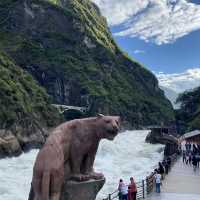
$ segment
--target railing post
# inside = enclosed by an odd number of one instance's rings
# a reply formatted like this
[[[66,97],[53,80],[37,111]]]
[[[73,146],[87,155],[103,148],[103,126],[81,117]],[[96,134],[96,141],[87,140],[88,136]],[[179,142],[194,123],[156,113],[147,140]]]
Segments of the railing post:
[[[145,197],[145,182],[146,181],[142,180],[142,184],[143,194],[143,200]]]
[[[111,200],[111,194],[109,194],[108,199],[109,200]]]

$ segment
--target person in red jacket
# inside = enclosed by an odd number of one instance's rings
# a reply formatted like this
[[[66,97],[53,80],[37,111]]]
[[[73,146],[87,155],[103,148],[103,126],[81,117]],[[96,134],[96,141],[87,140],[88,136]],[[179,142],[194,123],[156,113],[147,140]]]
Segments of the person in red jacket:
[[[137,192],[137,187],[135,182],[132,176],[130,179],[130,183],[128,187],[129,189],[129,196],[128,194],[129,198],[127,199],[132,200],[136,200]]]

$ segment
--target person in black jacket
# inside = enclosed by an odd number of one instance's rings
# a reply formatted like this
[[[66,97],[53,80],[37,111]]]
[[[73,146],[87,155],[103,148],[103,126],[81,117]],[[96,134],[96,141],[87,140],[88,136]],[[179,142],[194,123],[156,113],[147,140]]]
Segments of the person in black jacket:
[[[195,155],[193,155],[192,162],[194,171],[196,171],[197,167],[197,160]]]
[[[168,168],[170,171],[171,165],[171,158],[169,156],[167,159]]]
[[[163,166],[161,162],[157,163],[159,164],[158,170],[161,175],[162,179],[164,179],[164,175],[165,171]]]
[[[169,167],[167,161],[165,159],[162,163],[162,164],[164,167],[165,174],[168,174]]]

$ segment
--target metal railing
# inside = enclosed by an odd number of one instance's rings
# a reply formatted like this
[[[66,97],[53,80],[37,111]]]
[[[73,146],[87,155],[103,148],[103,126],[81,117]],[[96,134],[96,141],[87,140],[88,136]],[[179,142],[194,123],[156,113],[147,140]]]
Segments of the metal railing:
[[[145,199],[147,195],[153,192],[155,183],[154,180],[155,171],[154,170],[151,174],[144,179],[138,182],[136,182],[137,190],[137,199]],[[119,198],[119,192],[120,191],[116,190],[111,193],[105,198],[102,200],[111,200]],[[169,168],[170,171],[170,169],[177,159],[177,154],[173,154],[172,156],[169,156],[171,160],[171,164]],[[165,174],[163,178],[164,178],[166,174]],[[155,169],[157,168],[156,166]]]

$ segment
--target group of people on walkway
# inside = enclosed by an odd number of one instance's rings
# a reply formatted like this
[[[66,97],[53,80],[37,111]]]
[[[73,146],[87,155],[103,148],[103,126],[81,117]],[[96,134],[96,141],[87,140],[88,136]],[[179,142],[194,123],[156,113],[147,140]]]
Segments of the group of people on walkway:
[[[186,142],[185,145],[185,146],[182,150],[182,155],[183,163],[185,163],[187,165],[193,166],[193,170],[196,171],[198,167],[199,169],[200,163],[200,145],[192,144],[190,142]]]
[[[130,179],[130,183],[126,185],[122,179],[119,180],[118,191],[119,200],[136,200],[137,196],[137,186],[133,178],[132,176]],[[169,156],[168,158],[163,160],[163,161],[158,163],[158,168],[154,170],[154,174],[153,176],[156,188],[156,192],[159,193],[161,192],[160,188],[162,183],[162,181],[164,178],[165,174],[168,174],[169,170],[171,167],[171,159]]]
[[[161,192],[161,188],[160,190],[162,184],[162,180],[164,179],[165,174],[168,174],[169,170],[171,167],[171,159],[169,156],[167,159],[163,160],[163,161],[158,163],[158,168],[153,171],[155,172],[154,176],[156,188],[156,192],[159,193]]]
[[[137,186],[132,176],[130,179],[130,183],[128,185],[124,183],[125,182],[121,179],[120,178],[118,188],[119,194],[118,194],[119,196],[119,200],[136,200],[137,192]]]

